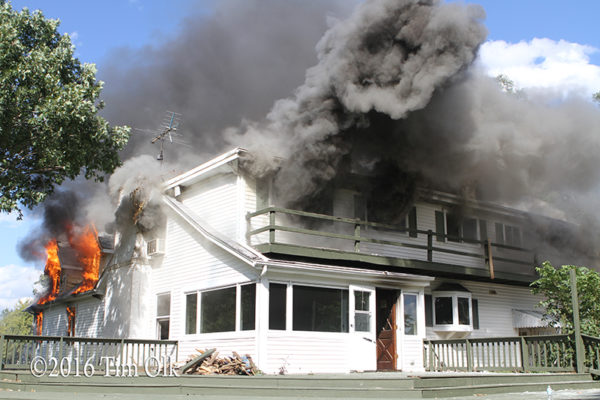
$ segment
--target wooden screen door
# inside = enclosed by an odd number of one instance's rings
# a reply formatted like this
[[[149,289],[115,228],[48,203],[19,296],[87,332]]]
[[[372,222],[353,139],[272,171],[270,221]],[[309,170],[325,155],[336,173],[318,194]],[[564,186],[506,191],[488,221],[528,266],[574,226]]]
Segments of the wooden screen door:
[[[395,370],[397,363],[397,346],[396,333],[397,329],[396,318],[396,305],[399,293],[397,290],[389,290],[376,288],[376,317],[377,323],[376,332],[377,336],[376,340],[377,348],[377,370]]]

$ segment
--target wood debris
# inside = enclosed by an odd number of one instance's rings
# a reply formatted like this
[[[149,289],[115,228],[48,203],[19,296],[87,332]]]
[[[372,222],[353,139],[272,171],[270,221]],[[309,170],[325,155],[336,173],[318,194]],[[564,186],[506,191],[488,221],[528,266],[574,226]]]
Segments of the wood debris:
[[[259,372],[250,355],[241,356],[237,353],[233,351],[232,356],[227,356],[219,357],[219,353],[213,349],[205,350],[196,349],[200,354],[190,357],[187,361],[185,370],[181,372],[186,374],[205,375],[255,375]],[[207,356],[203,357],[205,353]]]

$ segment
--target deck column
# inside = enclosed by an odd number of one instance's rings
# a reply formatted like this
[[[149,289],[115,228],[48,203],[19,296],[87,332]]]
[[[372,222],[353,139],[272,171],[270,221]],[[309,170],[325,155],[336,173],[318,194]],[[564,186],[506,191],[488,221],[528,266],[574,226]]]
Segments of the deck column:
[[[529,367],[528,369],[529,363],[529,356],[528,345],[524,337],[520,337],[521,351],[521,361],[523,369],[523,372],[529,372]]]

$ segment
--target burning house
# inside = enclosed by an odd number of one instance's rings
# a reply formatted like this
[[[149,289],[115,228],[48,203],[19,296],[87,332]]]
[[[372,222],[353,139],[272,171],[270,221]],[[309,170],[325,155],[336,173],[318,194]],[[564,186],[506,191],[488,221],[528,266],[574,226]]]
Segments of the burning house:
[[[200,347],[251,355],[260,369],[266,372],[341,372],[353,370],[423,370],[423,339],[496,337],[550,333],[528,287],[536,278],[535,265],[561,254],[572,262],[583,254],[594,260],[595,254],[580,226],[564,222],[558,206],[569,203],[564,191],[588,193],[598,181],[597,135],[581,136],[581,132],[598,132],[598,118],[584,102],[548,106],[502,92],[495,82],[471,67],[485,35],[480,7],[427,1],[370,0],[361,4],[347,20],[336,22],[317,45],[318,64],[308,70],[305,81],[290,98],[277,101],[263,122],[247,122],[223,133],[227,141],[239,147],[162,182],[154,176],[136,183],[117,184],[118,207],[110,241],[89,230],[96,247],[85,245],[65,228],[48,242],[47,274],[50,278],[50,293],[34,305],[41,334],[177,340],[182,358]],[[588,154],[559,169],[557,143],[570,154]],[[75,280],[67,266],[91,273]],[[135,169],[126,166],[119,173],[125,176]],[[148,169],[138,160],[137,170]],[[557,219],[545,216],[549,209]]]

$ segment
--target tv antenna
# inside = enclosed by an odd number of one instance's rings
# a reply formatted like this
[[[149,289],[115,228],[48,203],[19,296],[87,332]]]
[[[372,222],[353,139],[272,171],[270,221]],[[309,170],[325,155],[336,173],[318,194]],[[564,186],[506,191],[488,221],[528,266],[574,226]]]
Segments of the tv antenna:
[[[141,129],[135,128],[135,130],[150,134],[154,136],[150,143],[154,144],[158,142],[160,143],[160,149],[156,159],[162,162],[164,159],[164,146],[167,139],[170,143],[175,143],[191,147],[186,143],[180,140],[181,134],[177,133],[181,120],[182,115],[172,111],[167,111],[165,116],[162,121],[159,129],[155,130]]]

